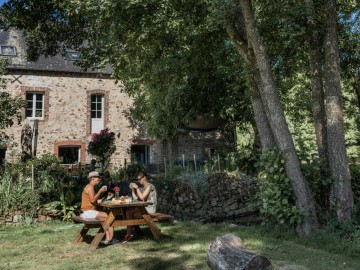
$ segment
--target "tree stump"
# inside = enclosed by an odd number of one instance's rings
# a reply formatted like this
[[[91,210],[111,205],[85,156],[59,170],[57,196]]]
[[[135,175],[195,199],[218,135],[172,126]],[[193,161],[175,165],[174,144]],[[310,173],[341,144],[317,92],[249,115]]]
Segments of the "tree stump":
[[[207,251],[208,265],[214,270],[271,270],[272,268],[271,262],[265,257],[247,251],[243,248],[243,244],[240,238],[232,234],[227,234],[217,238],[211,242]]]

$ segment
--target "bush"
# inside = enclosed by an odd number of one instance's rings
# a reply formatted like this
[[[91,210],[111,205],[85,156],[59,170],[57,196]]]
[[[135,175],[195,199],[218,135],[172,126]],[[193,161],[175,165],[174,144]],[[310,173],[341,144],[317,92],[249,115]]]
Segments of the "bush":
[[[111,155],[116,151],[115,140],[115,132],[110,132],[107,128],[98,133],[94,133],[90,142],[89,141],[88,150],[89,154],[90,154],[96,157],[99,162],[101,166],[101,172],[104,173],[109,164]]]
[[[5,173],[0,176],[0,216],[13,216],[16,214],[20,214],[24,217],[29,217],[31,218],[35,216],[38,207],[40,203],[40,197],[38,192],[31,189],[31,180],[23,177],[19,177],[14,181],[13,176],[8,173]]]
[[[299,210],[295,205],[294,195],[288,178],[287,178],[284,166],[285,161],[280,154],[274,151],[268,151],[262,155],[257,165],[262,169],[257,180],[259,188],[257,195],[262,202],[261,212],[268,218],[267,222],[278,224],[288,224],[295,225],[301,222],[302,216]]]

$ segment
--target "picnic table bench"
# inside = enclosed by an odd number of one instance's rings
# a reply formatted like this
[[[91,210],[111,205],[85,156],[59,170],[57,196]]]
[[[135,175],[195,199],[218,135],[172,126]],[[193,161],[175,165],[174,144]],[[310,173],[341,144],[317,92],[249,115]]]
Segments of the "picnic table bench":
[[[117,204],[111,203],[100,203],[100,205],[109,208],[110,212],[106,220],[86,219],[82,218],[78,216],[73,217],[73,222],[77,224],[81,223],[85,225],[82,228],[75,241],[76,244],[82,243],[86,235],[91,228],[100,228],[89,247],[95,249],[98,245],[102,239],[109,227],[146,225],[149,227],[155,238],[157,240],[161,239],[161,234],[155,223],[169,222],[173,221],[174,217],[173,216],[160,213],[149,214],[146,210],[145,206],[149,205],[152,203],[142,202],[138,202],[136,203]],[[124,214],[126,208],[134,208],[141,214],[142,218],[138,219],[132,219],[130,220],[124,219],[125,215]],[[119,209],[123,209],[123,216],[117,216]]]

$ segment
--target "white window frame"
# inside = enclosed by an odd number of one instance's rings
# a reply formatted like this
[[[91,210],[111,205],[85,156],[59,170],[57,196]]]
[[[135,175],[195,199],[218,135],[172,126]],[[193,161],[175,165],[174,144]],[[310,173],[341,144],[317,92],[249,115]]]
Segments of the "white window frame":
[[[42,92],[26,92],[26,102],[28,102],[27,95],[29,94],[33,94],[32,105],[32,115],[31,117],[27,116],[26,118],[30,120],[36,120],[34,119],[42,120],[44,119],[45,113],[44,106],[45,98],[45,94]],[[40,117],[36,117],[36,94],[41,94],[42,96],[42,109],[41,107],[42,112],[42,116]],[[26,107],[25,116],[28,107]]]
[[[17,51],[15,46],[7,45],[0,45],[0,54],[6,56],[15,56],[17,55]],[[13,54],[7,54],[3,53],[3,49],[4,47],[8,47],[13,48],[14,52]]]
[[[71,61],[75,61],[79,59],[80,59],[80,52],[75,51],[71,51],[67,50],[65,52],[65,57],[63,57],[67,60]]]
[[[90,97],[90,111],[91,129],[91,133],[98,132],[103,129],[104,129],[105,125],[105,95],[101,94],[92,94]],[[94,127],[93,119],[100,121],[102,126],[100,129],[100,130],[96,130]],[[101,104],[101,110],[97,110],[97,105],[96,108],[95,110],[92,109],[92,105],[95,103],[96,104]],[[92,102],[92,97],[95,96],[96,96],[96,102]],[[97,116],[98,112],[101,112],[101,116],[99,119]],[[95,113],[95,117],[92,117],[93,110]],[[100,97],[100,102],[98,101],[98,97]]]

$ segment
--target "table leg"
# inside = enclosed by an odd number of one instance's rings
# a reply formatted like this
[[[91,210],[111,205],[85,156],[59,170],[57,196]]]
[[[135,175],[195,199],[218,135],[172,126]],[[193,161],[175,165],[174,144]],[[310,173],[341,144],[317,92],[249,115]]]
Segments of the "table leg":
[[[106,232],[112,224],[115,219],[118,209],[114,208],[116,209],[112,209],[108,215],[108,217],[104,222],[98,232],[95,236],[93,240],[90,245],[90,249],[96,249],[99,244],[103,238]]]
[[[162,237],[162,236],[159,230],[156,225],[152,220],[151,216],[148,213],[145,207],[137,207],[138,210],[141,214],[146,223],[150,229],[156,240],[160,240]]]

